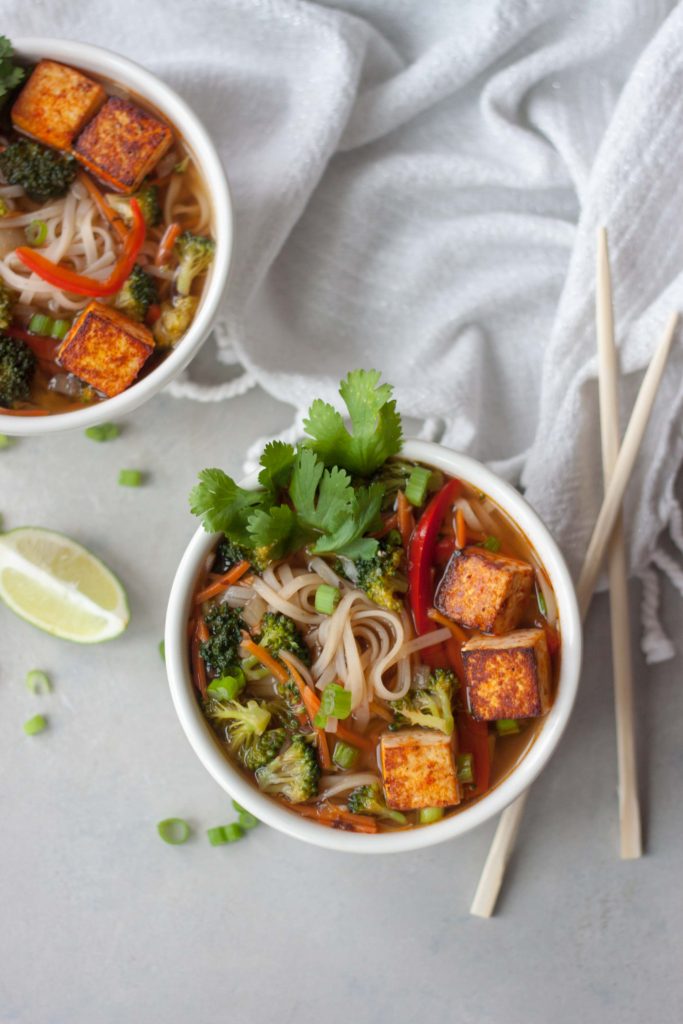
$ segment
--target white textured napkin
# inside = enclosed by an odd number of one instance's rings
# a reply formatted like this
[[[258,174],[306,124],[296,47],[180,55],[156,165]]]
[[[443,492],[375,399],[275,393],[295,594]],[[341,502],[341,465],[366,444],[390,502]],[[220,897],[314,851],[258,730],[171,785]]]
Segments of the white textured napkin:
[[[143,62],[180,92],[204,119],[220,150],[231,182],[237,213],[234,269],[216,334],[224,363],[240,362],[247,373],[238,381],[205,390],[188,379],[171,384],[170,393],[212,401],[243,390],[255,381],[300,412],[318,394],[335,401],[336,382],[352,366],[377,367],[395,385],[400,409],[424,421],[424,433],[471,453],[522,486],[559,539],[573,569],[578,569],[602,497],[593,316],[595,226],[609,226],[621,360],[624,420],[669,311],[683,307],[683,9],[659,0],[605,0],[589,4],[559,0],[341,0],[336,6],[287,0],[199,0],[186,2],[73,0],[23,6],[0,0],[5,34],[51,34],[96,42]],[[631,568],[645,580],[646,653],[654,661],[672,652],[656,621],[656,563],[683,591],[683,571],[657,544],[665,526],[682,547],[681,515],[673,496],[673,480],[683,457],[681,424],[683,351],[678,341],[628,498]]]

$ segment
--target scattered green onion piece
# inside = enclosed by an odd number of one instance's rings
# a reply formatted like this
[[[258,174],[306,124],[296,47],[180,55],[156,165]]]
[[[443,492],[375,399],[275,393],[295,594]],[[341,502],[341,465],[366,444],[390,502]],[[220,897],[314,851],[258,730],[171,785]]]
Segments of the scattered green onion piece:
[[[159,654],[162,660],[165,662],[165,641],[162,639],[159,643],[158,648]]]
[[[57,340],[63,340],[66,336],[72,324],[68,320],[60,319],[56,319],[53,324],[50,335]]]
[[[358,760],[359,750],[353,746],[342,741],[337,741],[335,745],[332,757],[333,763],[343,770],[348,770],[353,768]]]
[[[233,799],[232,804],[234,808],[238,813],[238,823],[243,830],[250,830],[256,827],[260,823],[258,819],[234,800]]]
[[[495,536],[490,535],[486,537],[483,545],[485,549],[494,553],[500,551],[501,545],[501,541]]]
[[[220,700],[233,700],[244,688],[246,684],[246,678],[244,673],[241,668],[236,668],[233,674],[215,679],[208,685],[207,691]]]
[[[351,692],[347,690],[339,684],[335,683],[330,683],[324,689],[322,695],[320,709],[320,714],[330,717],[334,717],[338,719],[347,719],[351,712],[352,698]]]
[[[32,670],[27,673],[26,680],[26,687],[33,693],[37,695],[45,694],[52,691],[52,686],[48,676],[43,670]]]
[[[142,473],[140,470],[128,469],[122,469],[119,474],[118,480],[119,486],[134,487],[139,487],[142,482]]]
[[[405,489],[405,496],[412,506],[419,507],[424,503],[431,475],[431,471],[421,466],[415,466],[411,471]]]
[[[4,434],[0,434],[0,449],[3,449],[9,447],[13,444],[13,439]]]
[[[339,589],[327,584],[322,584],[318,586],[315,595],[315,609],[318,613],[331,615],[340,600],[340,593]]]
[[[188,155],[182,160],[174,165],[174,172],[178,174],[182,174],[186,172],[190,159]]]
[[[460,783],[474,783],[474,768],[473,755],[470,753],[458,754],[456,759],[457,769],[457,778]]]
[[[28,328],[29,332],[45,336],[50,336],[54,322],[50,316],[43,314],[34,314],[29,322]]]
[[[105,442],[117,438],[120,433],[120,429],[115,423],[103,423],[85,429],[85,433],[86,437],[97,442]],[[124,472],[132,472],[130,471],[121,471]]]
[[[35,219],[29,223],[25,230],[26,239],[30,246],[35,247],[43,245],[47,239],[48,227],[46,222],[39,219]]]
[[[325,729],[327,725],[328,721],[328,715],[324,714],[319,711],[314,717],[313,722],[314,726],[319,729]]]
[[[444,809],[440,807],[429,807],[420,809],[419,814],[419,824],[428,824],[433,823],[442,819],[444,815]]]
[[[545,618],[547,615],[547,607],[544,595],[541,589],[538,586],[536,589],[537,601],[540,612]]]
[[[402,540],[400,532],[397,530],[390,530],[386,537],[386,542],[389,546],[393,547],[402,546]]]
[[[496,732],[501,736],[516,734],[520,732],[521,726],[518,720],[512,719],[501,719],[496,721]]]
[[[185,820],[178,818],[169,818],[162,821],[157,824],[157,830],[161,839],[168,844],[173,845],[180,845],[187,841],[190,835],[190,827]]]
[[[238,841],[244,836],[244,831],[241,825],[237,823],[232,823],[227,825],[211,828],[207,830],[207,836],[212,846],[217,846]]]
[[[37,714],[25,722],[23,727],[25,735],[30,736],[39,734],[47,728],[47,720],[43,715]]]
[[[255,656],[250,656],[242,660],[241,667],[247,681],[257,681],[270,675],[271,673],[269,669],[261,664]]]

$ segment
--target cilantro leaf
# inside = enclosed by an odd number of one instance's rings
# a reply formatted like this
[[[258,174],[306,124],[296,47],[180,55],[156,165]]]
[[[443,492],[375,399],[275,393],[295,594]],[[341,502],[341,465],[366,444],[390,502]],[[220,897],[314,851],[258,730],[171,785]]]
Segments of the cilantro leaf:
[[[275,491],[288,485],[296,456],[296,451],[292,445],[279,441],[272,441],[266,445],[260,459],[261,471],[258,478],[260,485],[270,490]]]
[[[305,539],[292,509],[286,505],[274,506],[268,510],[258,509],[250,515],[247,526],[251,544],[259,553],[261,562],[266,555],[268,562],[283,557],[291,551],[301,546]]]
[[[369,488],[360,487],[353,491],[353,504],[344,516],[336,530],[319,538],[312,550],[316,553],[329,553],[334,552],[352,557],[348,553],[350,549],[355,553],[358,548],[358,543],[363,534],[378,525],[379,512],[385,488],[378,484],[374,484]],[[363,546],[363,550],[375,552],[378,543],[371,538],[367,538],[368,543]],[[362,557],[356,553],[354,557]]]
[[[297,457],[290,485],[290,495],[300,521],[304,526],[325,533],[330,533],[338,529],[351,513],[356,499],[349,475],[343,470],[336,467],[328,471],[314,453],[307,449],[302,449]]]
[[[378,371],[355,370],[340,384],[340,394],[346,404],[351,421],[352,432],[348,431],[341,414],[328,403],[315,399],[310,408],[303,427],[309,436],[303,443],[315,452],[327,466],[341,467],[353,475],[369,476],[391,456],[399,451],[402,441],[401,419],[391,398],[392,388],[389,384],[379,385],[380,375]]]
[[[194,515],[201,516],[205,530],[209,532],[223,532],[236,543],[250,545],[251,541],[247,528],[248,519],[253,510],[262,505],[267,498],[267,492],[245,490],[237,485],[222,469],[204,469],[199,475],[199,482],[190,493],[190,510]]]
[[[13,49],[10,40],[4,36],[0,36],[0,97],[4,97],[8,93],[12,91],[23,79],[25,75],[25,71],[22,67],[13,65]]]

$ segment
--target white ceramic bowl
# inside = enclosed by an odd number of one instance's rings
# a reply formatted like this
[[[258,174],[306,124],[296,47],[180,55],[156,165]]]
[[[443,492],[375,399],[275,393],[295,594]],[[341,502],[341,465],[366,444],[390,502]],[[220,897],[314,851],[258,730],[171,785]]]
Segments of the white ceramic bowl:
[[[188,105],[169,87],[141,66],[117,54],[96,46],[68,40],[30,37],[12,40],[18,58],[36,61],[41,58],[53,59],[101,77],[130,91],[151,104],[178,129],[203,175],[212,204],[212,224],[216,245],[215,257],[193,323],[177,346],[156,369],[121,394],[81,410],[39,417],[16,417],[0,414],[0,433],[11,435],[39,435],[85,427],[126,414],[150,398],[181,372],[197,352],[207,337],[227,280],[233,246],[233,213],[228,183],[218,155],[206,130]]]
[[[484,491],[512,517],[531,542],[546,569],[557,599],[562,637],[561,667],[555,701],[530,749],[508,777],[476,803],[437,823],[407,831],[369,835],[335,830],[299,816],[257,790],[234,768],[220,747],[197,702],[188,663],[187,624],[196,577],[219,535],[209,535],[200,526],[187,548],[175,576],[168,605],[165,632],[166,665],[173,702],[185,734],[204,766],[229,795],[267,824],[291,836],[329,849],[366,853],[387,853],[405,851],[432,845],[465,833],[500,812],[534,781],[553,753],[567,724],[575,700],[581,663],[582,635],[574,587],[562,555],[546,527],[518,492],[480,463],[437,444],[408,439],[403,450],[404,456],[458,477]],[[243,481],[245,487],[257,487],[256,474]]]

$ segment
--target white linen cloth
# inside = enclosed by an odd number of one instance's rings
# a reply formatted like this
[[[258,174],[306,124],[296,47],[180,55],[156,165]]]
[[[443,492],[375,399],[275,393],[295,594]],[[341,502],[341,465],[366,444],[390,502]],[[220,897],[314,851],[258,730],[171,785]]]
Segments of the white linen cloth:
[[[423,421],[423,432],[486,461],[522,488],[557,536],[574,571],[578,569],[601,499],[594,321],[594,231],[600,222],[609,227],[621,361],[624,421],[669,311],[683,306],[683,9],[665,0],[602,0],[588,4],[566,0],[341,0],[336,5],[295,0],[195,0],[187,2],[74,0],[22,5],[0,0],[4,34],[74,37],[112,48],[148,66],[186,98],[206,123],[225,162],[236,206],[236,244],[233,271],[216,334],[223,362],[243,365],[243,377],[206,389],[186,378],[171,385],[170,393],[209,401],[239,393],[255,382],[298,410],[291,434],[298,431],[302,412],[315,394],[337,402],[336,383],[351,367],[377,367],[395,385],[400,410]],[[681,423],[683,352],[677,341],[628,498],[631,569],[645,580],[646,654],[655,661],[673,653],[656,621],[656,563],[683,589],[683,570],[657,543],[668,525],[680,547],[683,537],[672,485],[683,456]]]

